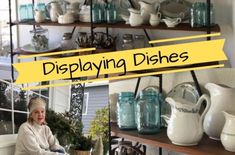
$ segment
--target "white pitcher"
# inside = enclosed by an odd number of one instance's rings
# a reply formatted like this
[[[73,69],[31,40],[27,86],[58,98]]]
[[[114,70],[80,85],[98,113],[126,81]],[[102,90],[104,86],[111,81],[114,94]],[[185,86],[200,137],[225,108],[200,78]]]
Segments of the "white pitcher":
[[[229,110],[234,110],[235,112],[235,88],[230,88],[226,86],[223,86],[212,83],[207,83],[205,86],[205,88],[209,91],[211,99],[211,106],[208,112],[205,117],[205,119],[203,125],[205,131],[207,135],[211,138],[216,140],[220,140],[220,135],[223,128],[225,121],[225,117],[224,119],[222,111]]]
[[[163,118],[168,122],[167,133],[168,138],[171,140],[173,144],[184,146],[190,146],[197,145],[198,143],[201,139],[203,135],[203,128],[202,126],[204,117],[210,106],[210,101],[208,96],[204,94],[204,95],[201,96],[196,104],[181,98],[172,98],[168,97],[166,98],[166,102],[170,104],[172,113],[170,119],[167,115],[162,115]],[[206,101],[207,105],[204,111],[200,117],[199,112],[201,105],[201,104],[204,100]]]
[[[35,15],[34,16],[35,22],[40,23],[45,21],[45,16],[44,11],[40,10],[35,10]]]
[[[130,13],[129,22],[131,26],[139,26],[143,24],[143,17],[141,15],[140,11],[130,8],[128,10]]]
[[[235,111],[223,111],[225,118],[226,121],[221,134],[221,141],[225,149],[232,152],[235,152]]]
[[[48,10],[50,14],[50,18],[52,22],[57,22],[58,20],[59,15],[62,15],[63,13],[62,9],[59,3],[54,1],[50,3],[47,7]]]
[[[140,5],[141,16],[143,17],[143,23],[146,24],[149,22],[150,16],[151,13],[155,13],[159,12],[160,8],[160,4],[159,2],[149,3],[144,1],[140,1],[138,2]]]

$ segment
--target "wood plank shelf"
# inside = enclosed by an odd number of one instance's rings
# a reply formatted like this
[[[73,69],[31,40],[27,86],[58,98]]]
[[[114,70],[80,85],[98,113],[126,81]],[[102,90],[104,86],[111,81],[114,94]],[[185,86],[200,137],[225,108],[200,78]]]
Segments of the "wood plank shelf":
[[[171,30],[190,31],[207,31],[207,27],[196,28],[192,28],[189,23],[181,23],[175,27],[171,28],[170,28],[165,25],[166,24],[161,22],[158,26],[144,25],[133,27],[128,24],[126,24],[123,22],[118,22],[120,23],[110,24],[93,24],[94,27],[105,28],[106,26],[109,28],[113,28],[132,29],[152,29],[157,30],[155,29],[164,30]],[[91,25],[91,23],[82,22],[78,22],[70,24],[61,24],[49,21],[41,23],[37,23],[33,21],[26,22],[22,22],[16,21],[11,23],[13,24],[11,25],[32,25],[57,26],[73,26],[86,27],[90,27]],[[211,32],[220,32],[220,28],[218,24],[214,25],[216,26],[211,27]]]
[[[197,146],[179,146],[172,144],[170,140],[168,138],[166,133],[166,129],[162,129],[159,133],[152,135],[142,135],[137,133],[137,131],[130,130],[128,131],[119,129],[116,123],[111,123],[111,135],[114,136],[131,140],[139,142],[146,145],[146,144],[155,147],[161,147],[169,150],[188,154],[193,155],[235,155],[235,153],[227,151],[224,149],[220,141],[216,141],[209,138],[208,136],[204,135],[202,139]]]

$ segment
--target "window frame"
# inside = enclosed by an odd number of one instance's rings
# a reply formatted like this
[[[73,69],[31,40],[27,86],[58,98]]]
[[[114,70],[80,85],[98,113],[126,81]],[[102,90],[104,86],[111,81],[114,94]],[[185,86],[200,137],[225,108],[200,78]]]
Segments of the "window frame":
[[[84,92],[83,101],[82,111],[82,115],[87,115],[88,109],[89,96],[89,92]],[[85,105],[86,106],[84,106],[84,105]],[[85,107],[85,110],[84,108]]]

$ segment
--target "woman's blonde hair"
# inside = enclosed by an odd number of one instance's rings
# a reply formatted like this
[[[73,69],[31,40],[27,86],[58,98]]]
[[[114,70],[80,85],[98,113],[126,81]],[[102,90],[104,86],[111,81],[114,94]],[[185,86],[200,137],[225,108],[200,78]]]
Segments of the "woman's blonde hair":
[[[45,100],[39,97],[32,97],[29,101],[29,102],[27,107],[29,111],[31,111],[31,110],[32,105],[38,103],[44,103],[46,106],[46,104]],[[33,119],[31,116],[32,113],[30,112],[29,117],[28,117],[27,121],[32,124],[34,120]],[[42,123],[45,124],[46,124],[46,122]]]

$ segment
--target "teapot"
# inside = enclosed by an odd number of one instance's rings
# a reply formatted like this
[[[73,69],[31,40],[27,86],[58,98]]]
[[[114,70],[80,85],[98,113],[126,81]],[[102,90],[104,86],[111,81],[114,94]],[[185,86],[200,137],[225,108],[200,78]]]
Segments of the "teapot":
[[[139,25],[143,24],[144,19],[143,18],[141,15],[141,12],[137,10],[130,8],[128,10],[130,13],[129,22],[131,26],[141,26]]]
[[[166,121],[168,124],[167,130],[167,134],[168,138],[172,141],[173,144],[184,146],[190,146],[197,145],[198,143],[201,139],[203,135],[203,120],[206,113],[209,109],[210,105],[210,101],[208,95],[203,95],[201,96],[196,104],[181,98],[174,98],[168,97],[165,99],[167,103],[169,103],[171,107],[171,116],[162,115],[162,116]],[[200,117],[199,112],[202,102],[205,100],[207,104],[205,109],[201,116]]]
[[[38,9],[34,10],[35,13],[34,18],[37,23],[40,23],[45,21],[45,16],[44,11],[40,10],[36,10]]]
[[[174,27],[180,23],[182,21],[181,18],[164,18],[166,19],[161,19],[164,21],[168,28],[169,27]]]
[[[211,100],[211,106],[207,114],[206,114],[203,126],[206,133],[211,139],[220,140],[220,135],[223,128],[225,121],[225,117],[224,119],[222,111],[228,110],[232,110],[235,111],[235,88],[231,88],[229,87],[216,84],[212,83],[207,83],[205,86],[205,88],[209,91]]]
[[[144,1],[140,1],[138,2],[140,5],[141,16],[142,16],[144,20],[143,23],[146,24],[149,22],[150,16],[151,13],[155,13],[159,12],[160,8],[160,3],[156,2],[152,3],[149,3]]]
[[[47,5],[47,11],[49,12],[51,21],[53,22],[57,22],[58,20],[59,15],[62,15],[63,13],[62,9],[59,3],[55,1],[52,2]]]

